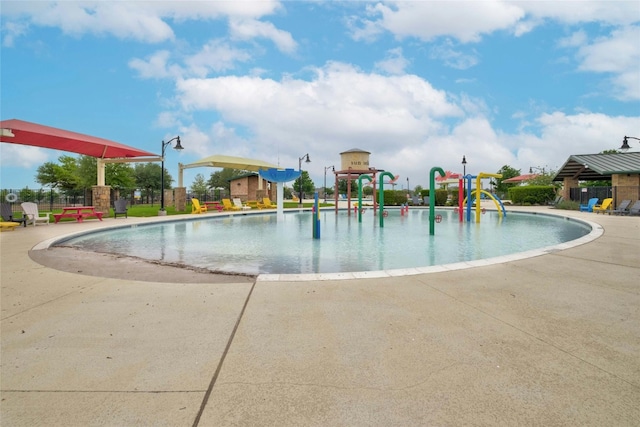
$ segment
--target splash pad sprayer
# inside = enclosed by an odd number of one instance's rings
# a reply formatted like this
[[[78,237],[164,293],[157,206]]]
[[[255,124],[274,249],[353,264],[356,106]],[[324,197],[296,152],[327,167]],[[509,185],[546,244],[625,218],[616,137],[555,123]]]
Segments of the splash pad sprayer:
[[[500,220],[506,215],[506,210],[500,198],[496,195],[481,189],[481,179],[493,177],[494,178],[501,178],[502,174],[494,174],[481,172],[476,176],[469,174],[461,178],[459,188],[463,188],[463,180],[466,180],[467,188],[467,197],[463,197],[461,190],[459,193],[459,221],[463,223],[463,211],[466,205],[466,221],[471,223],[471,208],[475,199],[475,221],[475,222],[479,224],[483,210],[480,205],[480,199],[483,194],[494,201]],[[472,183],[475,178],[476,182],[476,187],[474,191],[472,188]],[[473,194],[475,198],[469,197],[469,196]]]
[[[313,239],[320,239],[320,222],[319,201],[318,192],[314,192],[314,207],[312,211],[313,217],[312,223],[313,225]]]
[[[362,203],[362,197],[363,193],[362,186],[362,182],[363,178],[369,180],[367,181],[372,182],[372,178],[368,175],[360,175],[358,179],[358,208],[357,206],[358,212],[358,222],[362,223],[362,210],[363,212]]]
[[[429,208],[430,212],[429,217],[430,231],[430,235],[435,235],[435,173],[438,172],[442,177],[446,176],[446,175],[443,169],[439,167],[433,167],[430,171],[430,183],[429,198],[430,204]]]
[[[295,180],[301,175],[301,171],[290,168],[282,170],[274,168],[267,169],[262,169],[258,172],[260,177],[268,181],[277,183],[277,199],[276,203],[277,207],[277,220],[280,221],[284,219],[284,212],[283,208],[284,204],[284,182]]]
[[[390,183],[394,183],[399,177],[399,175],[395,176],[389,172],[384,172],[380,174],[380,178],[379,197],[378,199],[379,203],[379,226],[384,228],[384,219],[385,215],[384,208],[384,176],[388,176],[390,179]]]

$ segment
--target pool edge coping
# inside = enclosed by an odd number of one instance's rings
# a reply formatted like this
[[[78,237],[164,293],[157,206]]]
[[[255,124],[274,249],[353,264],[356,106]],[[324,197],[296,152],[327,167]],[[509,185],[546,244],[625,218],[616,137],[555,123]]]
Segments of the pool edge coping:
[[[492,265],[532,258],[580,246],[598,239],[604,232],[604,228],[599,224],[586,219],[571,217],[563,214],[522,210],[516,213],[559,217],[566,220],[579,222],[591,227],[591,231],[586,235],[574,240],[558,244],[502,256],[431,266],[395,269],[331,273],[277,274],[265,273],[256,275],[256,282],[287,282],[326,281],[385,278],[419,275],[467,269]],[[45,250],[57,243],[79,236],[94,232],[113,229],[134,227],[139,225],[174,222],[189,220],[198,220],[198,218],[145,217],[153,220],[148,222],[122,225],[109,225],[99,229],[78,231],[61,235],[41,241],[32,247],[31,250]],[[222,212],[214,216],[232,216],[239,213]],[[258,215],[272,212],[263,212],[251,213],[245,212],[241,215]]]

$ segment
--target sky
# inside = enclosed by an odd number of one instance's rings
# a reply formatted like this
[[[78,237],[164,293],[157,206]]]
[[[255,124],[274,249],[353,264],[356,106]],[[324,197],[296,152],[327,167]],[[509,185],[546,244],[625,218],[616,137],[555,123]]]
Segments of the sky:
[[[530,169],[558,170],[572,154],[592,154],[621,147],[624,135],[640,137],[640,1],[275,1],[19,1],[0,1],[0,118],[23,120],[104,138],[159,154],[163,142],[180,135],[184,151],[167,150],[165,165],[177,183],[178,162],[187,164],[214,154],[248,157],[295,169],[308,152],[311,163],[301,162],[318,188],[332,183],[331,166],[340,167],[340,153],[355,148],[370,152],[370,166],[393,172],[402,188],[428,187],[431,167],[462,173],[461,159],[466,156],[466,173],[497,172],[504,164],[527,173]],[[5,188],[41,188],[35,179],[38,166],[70,153],[4,143],[0,145],[0,187]],[[197,173],[208,177],[219,168],[185,169],[184,184],[189,187]],[[633,151],[640,151],[640,141],[629,140]]]

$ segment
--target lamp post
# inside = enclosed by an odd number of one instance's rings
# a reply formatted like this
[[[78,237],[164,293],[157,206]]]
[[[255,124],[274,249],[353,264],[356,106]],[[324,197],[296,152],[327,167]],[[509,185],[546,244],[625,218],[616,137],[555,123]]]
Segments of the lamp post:
[[[410,198],[410,190],[409,177],[406,178],[407,182],[407,193]]]
[[[178,150],[182,150],[184,148],[181,146],[180,137],[178,136],[173,138],[166,142],[162,141],[162,146],[161,153],[162,151],[161,172],[161,200],[160,215],[164,215],[165,208],[164,207],[164,161],[166,146],[175,140],[176,140],[176,144],[174,149]]]
[[[307,163],[311,162],[309,156],[308,152],[307,154],[306,154],[299,158],[299,168],[300,174],[299,181],[299,206],[302,207],[302,173],[301,167],[302,161],[304,158],[306,163]]]
[[[530,165],[529,172],[531,174],[535,173],[534,172],[534,170],[539,171],[541,171],[544,176],[545,174],[545,168],[535,167],[531,167]]]
[[[462,162],[461,162],[463,166],[463,177],[466,176],[466,165],[467,163],[465,155],[463,155]]]
[[[326,194],[326,174],[328,169],[331,168],[334,173],[335,171],[335,169],[333,165],[331,166],[324,167],[324,203],[328,202],[327,201]]]
[[[640,138],[634,137],[624,136],[623,140],[623,144],[620,148],[621,151],[626,153],[630,148],[630,147],[628,143],[628,139],[634,139],[640,141]]]

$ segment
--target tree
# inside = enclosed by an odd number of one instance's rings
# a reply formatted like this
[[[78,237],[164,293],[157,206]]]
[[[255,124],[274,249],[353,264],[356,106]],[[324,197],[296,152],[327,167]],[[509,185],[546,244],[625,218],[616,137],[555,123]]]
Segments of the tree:
[[[502,178],[496,178],[495,180],[491,179],[491,184],[495,186],[495,189],[498,194],[506,194],[510,188],[518,184],[503,183],[504,180],[518,176],[522,175],[521,174],[520,170],[511,167],[505,164],[497,173],[502,174]]]
[[[301,182],[302,184],[302,193],[313,193],[315,190],[315,185],[311,179],[307,171],[303,170],[301,173],[301,176],[294,181],[293,187],[295,194],[299,196],[301,188]]]
[[[209,188],[223,188],[230,193],[230,184],[229,180],[234,177],[246,173],[246,171],[230,168],[224,168],[220,171],[218,171],[211,174],[207,184]]]
[[[41,184],[46,185],[63,190],[66,194],[70,194],[79,189],[80,180],[78,170],[78,166],[76,162],[76,158],[68,155],[63,155],[58,158],[60,164],[56,164],[52,162],[47,162],[37,168],[36,181]]]
[[[202,196],[206,194],[208,188],[207,183],[205,180],[204,175],[200,174],[197,174],[194,178],[194,180],[190,188],[192,193],[196,194],[197,195],[201,198],[203,197]]]
[[[134,169],[134,174],[137,187],[145,191],[145,195],[148,201],[150,196],[156,191],[160,192],[161,186],[161,166],[157,163],[137,163]],[[165,189],[170,189],[173,179],[165,168],[164,175]]]

